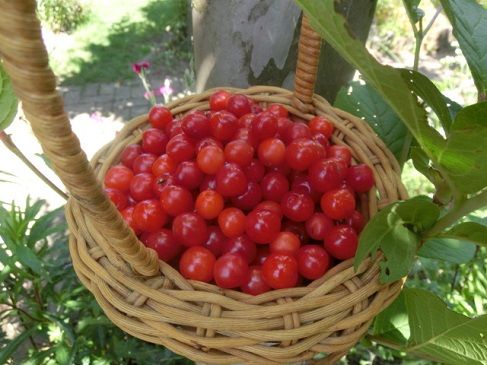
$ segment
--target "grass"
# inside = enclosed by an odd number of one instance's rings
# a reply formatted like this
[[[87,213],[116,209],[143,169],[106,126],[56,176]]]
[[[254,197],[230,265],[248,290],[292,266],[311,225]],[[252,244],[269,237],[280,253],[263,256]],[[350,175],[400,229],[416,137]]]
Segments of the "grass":
[[[132,63],[146,58],[151,61],[153,70],[178,68],[181,62],[189,63],[190,55],[190,45],[186,30],[187,1],[183,0],[116,0],[96,1],[92,0],[86,5],[89,19],[66,38],[66,42],[59,42],[51,53],[51,62],[53,69],[65,85],[80,84],[95,82],[114,82],[135,77],[130,67]]]

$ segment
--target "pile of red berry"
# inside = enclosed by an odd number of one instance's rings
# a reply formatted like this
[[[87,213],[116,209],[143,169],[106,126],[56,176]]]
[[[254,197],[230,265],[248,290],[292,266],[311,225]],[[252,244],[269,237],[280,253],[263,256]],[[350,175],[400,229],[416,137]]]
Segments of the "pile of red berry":
[[[122,152],[120,164],[110,168],[105,177],[105,191],[144,244],[157,252],[160,259],[176,267],[185,278],[207,282],[215,282],[219,287],[237,289],[255,295],[274,289],[293,287],[321,277],[335,260],[345,260],[355,255],[359,233],[365,224],[363,216],[356,209],[356,193],[368,192],[374,184],[373,171],[365,164],[351,165],[351,151],[345,146],[329,144],[334,127],[326,118],[317,115],[307,123],[289,114],[285,106],[273,104],[264,109],[246,96],[217,91],[210,97],[210,111],[193,111],[176,120],[169,110],[161,106],[154,106],[149,113],[150,128],[143,133],[141,144],[128,145]]]

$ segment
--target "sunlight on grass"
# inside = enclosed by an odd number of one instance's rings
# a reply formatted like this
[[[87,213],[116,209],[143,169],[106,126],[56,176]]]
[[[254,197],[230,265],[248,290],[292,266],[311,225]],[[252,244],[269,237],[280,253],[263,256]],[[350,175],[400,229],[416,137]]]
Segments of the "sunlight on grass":
[[[154,62],[169,62],[164,57],[161,50],[171,38],[181,37],[181,25],[186,23],[185,12],[185,2],[178,0],[105,0],[101,1],[89,0],[86,4],[89,19],[71,35],[50,35],[51,39],[50,55],[52,67],[61,80],[68,84],[81,84],[89,82],[110,82],[128,79],[133,77],[130,65],[134,62],[152,55],[158,59]],[[167,27],[177,29],[171,33],[166,31]]]

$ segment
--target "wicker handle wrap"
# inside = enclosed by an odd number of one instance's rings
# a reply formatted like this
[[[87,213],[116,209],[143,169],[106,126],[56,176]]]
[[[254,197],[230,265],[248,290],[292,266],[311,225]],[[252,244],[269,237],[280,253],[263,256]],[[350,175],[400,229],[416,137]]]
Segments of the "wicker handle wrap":
[[[36,16],[36,2],[32,0],[0,0],[0,54],[4,61],[4,66],[12,81],[16,94],[22,102],[23,110],[46,154],[51,161],[56,172],[71,193],[72,199],[76,199],[93,220],[104,226],[103,232],[113,249],[141,275],[154,275],[159,271],[159,265],[156,253],[152,250],[146,249],[138,240],[134,233],[125,223],[116,209],[106,197],[90,166],[77,138],[72,132],[68,117],[64,111],[62,98],[56,90],[56,79],[48,63],[48,55],[42,40],[40,24]]]
[[[314,31],[311,27],[306,16],[303,14],[298,49],[298,53],[293,100],[294,106],[304,113],[311,113],[315,111],[313,104],[313,98],[315,83],[317,75],[322,40],[319,34]]]

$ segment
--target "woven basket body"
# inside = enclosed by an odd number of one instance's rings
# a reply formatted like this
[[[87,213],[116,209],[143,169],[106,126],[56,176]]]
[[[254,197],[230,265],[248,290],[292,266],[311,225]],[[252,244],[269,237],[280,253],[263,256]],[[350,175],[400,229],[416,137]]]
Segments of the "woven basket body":
[[[114,207],[103,194],[99,183],[109,167],[119,162],[119,155],[125,146],[141,141],[143,130],[149,126],[145,115],[130,121],[114,140],[99,151],[89,166],[72,131],[62,106],[62,101],[55,89],[55,79],[47,65],[47,56],[41,38],[33,1],[0,0],[0,49],[17,94],[22,99],[24,110],[47,155],[70,192],[66,213],[70,231],[70,250],[75,270],[83,284],[91,291],[109,318],[124,331],[143,340],[159,344],[196,361],[211,364],[227,364],[246,363],[271,364],[294,363],[311,359],[320,353],[328,354],[321,363],[332,363],[344,355],[365,333],[374,317],[398,295],[402,286],[402,281],[386,285],[379,284],[379,261],[366,260],[355,272],[352,260],[344,261],[327,272],[325,276],[305,287],[272,291],[255,297],[232,290],[223,290],[213,285],[186,280],[172,267],[156,258],[155,253],[142,245],[123,221]],[[336,126],[332,142],[349,146],[355,162],[368,164],[374,171],[377,187],[361,197],[360,208],[365,217],[372,217],[380,208],[407,196],[399,178],[399,166],[390,152],[367,124],[346,112],[333,108],[322,97],[311,94],[296,101],[296,94],[282,88],[259,86],[243,90],[228,88],[231,92],[245,94],[260,104],[277,103],[285,105],[291,114],[307,121],[315,115],[324,115]],[[204,93],[185,97],[167,105],[176,118],[192,110],[208,110],[212,89]],[[298,61],[298,70],[316,66]],[[300,89],[300,79],[306,85],[308,79],[297,77],[296,91]]]

